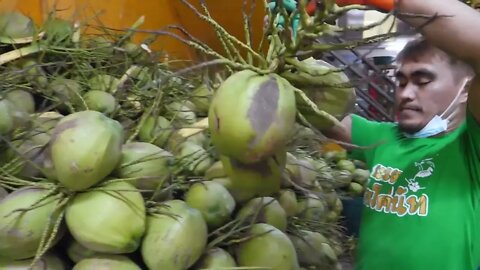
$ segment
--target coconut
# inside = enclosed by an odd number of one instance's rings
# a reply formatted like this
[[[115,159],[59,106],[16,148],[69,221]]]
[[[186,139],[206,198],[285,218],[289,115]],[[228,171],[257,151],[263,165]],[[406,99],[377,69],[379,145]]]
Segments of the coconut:
[[[141,194],[137,191],[133,185],[125,182],[113,182],[103,186],[98,190],[94,190],[77,194],[67,207],[65,216],[67,225],[75,240],[85,247],[94,251],[114,254],[129,253],[134,251],[139,247],[141,239],[145,231],[146,214],[144,202]],[[95,209],[94,213],[91,209]]]
[[[98,255],[93,257],[87,258],[80,261],[73,267],[73,270],[93,270],[91,269],[100,270],[141,270],[141,268],[132,261],[128,257],[120,255]]]
[[[167,105],[166,104],[166,108],[168,112],[167,114],[169,118],[176,122],[181,124],[182,125],[191,125],[195,123],[196,121],[196,116],[192,109],[185,103],[187,102],[174,102]]]
[[[256,197],[271,196],[280,190],[281,182],[281,175],[285,165],[279,158],[269,158],[260,162],[251,164],[245,164],[225,156],[221,156],[220,159],[227,175],[230,180],[227,186],[226,186],[237,202],[244,202]]]
[[[218,160],[211,165],[209,169],[207,169],[204,176],[205,180],[211,180],[217,178],[223,178],[227,176],[222,163],[220,160]]]
[[[4,260],[0,260],[0,270],[62,270],[67,269],[61,259],[56,255],[51,253],[47,253],[41,258],[32,266],[33,259],[27,259],[15,261]]]
[[[216,182],[206,181],[205,182],[197,183],[191,186],[187,193],[185,195],[185,201],[189,206],[199,210],[202,214],[209,228],[214,229],[224,225],[230,218],[235,208],[236,204],[234,199],[232,196],[224,186]]]
[[[250,230],[249,235],[250,239],[240,243],[236,250],[236,254],[237,262],[240,267],[263,267],[267,269],[284,270],[298,270],[299,266],[297,260],[297,255],[294,247],[291,241],[283,232],[268,224],[254,224]]]
[[[44,29],[47,37],[49,41],[56,43],[65,41],[73,35],[73,27],[71,23],[65,20],[57,18],[49,18],[45,23],[44,25]]]
[[[236,263],[234,259],[228,252],[223,249],[219,248],[212,248],[205,253],[195,265],[192,270],[197,270],[212,269],[212,270],[219,269],[217,270],[224,269],[234,269],[237,267]]]
[[[55,127],[63,116],[56,112],[46,112],[34,116],[32,120],[33,126],[29,135],[28,138],[30,140],[35,144],[44,146],[50,141],[53,131]]]
[[[188,269],[200,258],[206,246],[208,233],[206,223],[199,211],[189,206],[184,202],[179,200],[172,200],[164,203],[164,207],[158,208],[159,214],[153,214],[147,217],[147,230],[142,243],[141,251],[143,259],[149,269],[157,269],[180,270]]]
[[[60,103],[66,103],[76,106],[78,106],[82,104],[81,98],[83,90],[80,84],[76,81],[71,79],[67,79],[60,77],[56,77],[53,81],[49,83],[46,92],[49,96],[53,96],[57,98]],[[60,104],[60,110],[67,110],[67,108],[62,104]]]
[[[360,184],[355,182],[351,182],[349,186],[348,185],[348,190],[349,194],[353,197],[357,197],[362,195],[364,191],[364,187]]]
[[[195,106],[196,110],[195,112],[199,115],[208,115],[208,112],[213,95],[213,92],[207,85],[203,84],[198,87],[192,91],[190,100]]]
[[[203,147],[196,144],[192,142],[186,141],[179,146],[179,153],[177,157],[178,161],[189,171],[196,175],[203,175],[205,172],[214,162],[210,155]]]
[[[0,239],[0,258],[15,260],[25,259],[33,257],[36,253],[43,234],[47,227],[49,220],[54,221],[56,218],[54,211],[60,200],[58,196],[47,196],[52,193],[49,190],[36,188],[22,188],[11,193],[0,201]],[[18,211],[21,209],[30,209],[26,211]],[[31,210],[32,206],[37,206]]]
[[[141,190],[155,190],[160,189],[170,176],[171,172],[170,166],[173,162],[173,158],[172,154],[152,144],[139,142],[134,142],[123,145],[122,150],[122,157],[115,171],[115,174],[122,178],[139,178],[133,182],[136,187]]]
[[[16,168],[12,171],[9,171],[10,174],[27,178],[37,177],[41,176],[41,170],[44,163],[45,157],[44,145],[39,145],[30,139],[19,139],[11,142],[11,146],[3,153],[4,155],[5,163],[10,162],[14,162]]]
[[[300,265],[307,267],[326,267],[331,265],[337,261],[336,255],[334,254],[327,240],[321,233],[303,230],[296,235],[290,235],[290,239],[295,247]]]
[[[0,135],[6,135],[12,132],[16,126],[15,125],[15,119],[14,115],[15,111],[14,105],[10,100],[4,99],[0,99]]]
[[[278,202],[277,200],[271,197],[259,197],[251,200],[244,205],[239,211],[236,218],[240,220],[244,220],[248,222],[264,223],[269,224],[273,226],[282,231],[286,231],[287,227],[287,215],[285,211]]]
[[[121,150],[123,139],[123,129],[119,123],[96,111],[83,111],[71,114],[61,119],[55,128],[49,148],[50,157],[58,179],[64,186],[71,190],[77,191],[86,189],[96,184],[110,174],[117,165],[121,157]]]
[[[38,63],[33,59],[23,58],[16,61],[21,69],[26,71],[25,74],[25,81],[41,89],[47,88],[48,84],[48,80],[47,76],[45,72]]]
[[[291,84],[300,89],[317,105],[318,109],[322,110],[340,120],[350,113],[354,111],[356,99],[356,95],[354,87],[350,84],[349,79],[344,72],[338,70],[332,65],[322,60],[318,60],[313,58],[309,58],[302,61],[303,68],[311,72],[315,72],[320,75],[314,76],[302,70],[288,70],[281,75],[288,79]],[[309,107],[299,106],[299,110],[311,124],[318,128],[322,127],[324,123],[319,119],[315,117],[313,112]]]
[[[90,91],[98,91],[112,93],[116,92],[120,82],[120,80],[110,75],[104,74],[96,74],[88,80],[88,84]]]
[[[349,160],[341,160],[337,162],[337,168],[340,170],[346,170],[352,173],[356,170],[355,166],[353,162]]]
[[[292,217],[298,213],[298,203],[296,195],[294,191],[289,189],[285,189],[280,191],[278,197],[277,195],[277,199],[280,204],[285,211],[285,212],[288,217]]]
[[[297,159],[297,163],[299,174],[299,178],[294,178],[298,184],[308,187],[312,187],[315,185],[318,174],[311,159],[305,158],[299,158],[301,159]]]
[[[91,90],[86,93],[83,97],[85,103],[90,110],[98,111],[105,114],[112,114],[115,110],[117,107],[117,103],[115,99],[112,94],[106,92],[95,90]]]
[[[344,170],[336,170],[338,171],[334,171],[333,175],[335,182],[336,187],[337,187],[341,188],[346,187],[351,183],[352,179],[352,174],[350,171]]]
[[[156,117],[150,116],[145,119],[144,124],[140,127],[139,136],[140,140],[144,142],[149,142],[154,144],[160,147],[164,147],[172,135],[174,131],[174,127],[169,120],[161,116]]]
[[[370,172],[369,170],[361,169],[355,169],[353,173],[353,181],[354,181],[362,185],[368,184],[367,183],[370,177]]]
[[[326,206],[324,202],[317,196],[312,193],[311,193],[306,196],[306,197],[299,200],[299,210],[298,215],[303,218],[305,218],[311,220],[316,220],[321,221],[325,218],[326,212]]]
[[[77,263],[82,260],[88,258],[93,257],[97,255],[105,255],[98,252],[89,249],[83,246],[79,243],[73,239],[68,245],[66,251],[67,254],[69,259],[75,263]]]
[[[296,112],[295,97],[293,88],[286,80],[274,74],[261,76],[247,69],[236,73],[223,82],[213,98],[209,111],[209,127],[213,144],[220,153],[233,158],[244,163],[254,163],[259,162],[273,155],[287,143],[293,133],[293,127],[295,122]]]
[[[35,112],[35,102],[33,97],[32,94],[24,90],[17,89],[17,90],[8,91],[5,96],[6,99],[11,101],[15,107],[29,114],[31,114]]]
[[[2,12],[0,15],[0,35],[2,43],[12,43],[14,39],[32,37],[36,31],[34,23],[31,19],[18,12]]]

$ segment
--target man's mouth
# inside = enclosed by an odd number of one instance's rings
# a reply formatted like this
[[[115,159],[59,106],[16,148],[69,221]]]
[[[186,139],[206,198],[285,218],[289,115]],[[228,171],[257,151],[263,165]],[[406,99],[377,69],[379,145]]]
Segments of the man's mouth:
[[[420,112],[422,111],[421,108],[414,106],[404,106],[400,108],[400,111],[403,112],[413,111],[414,112]]]

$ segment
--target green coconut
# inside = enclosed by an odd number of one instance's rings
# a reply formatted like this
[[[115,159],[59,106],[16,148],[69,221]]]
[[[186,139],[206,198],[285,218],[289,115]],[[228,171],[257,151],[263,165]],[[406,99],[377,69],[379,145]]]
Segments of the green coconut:
[[[353,162],[349,160],[341,160],[337,162],[337,168],[340,170],[346,170],[352,173],[356,170],[355,166]]]
[[[50,140],[53,133],[55,127],[63,116],[56,112],[45,112],[32,116],[32,128],[30,133],[28,139],[38,145],[46,145]]]
[[[248,222],[264,223],[269,224],[273,226],[282,231],[286,231],[287,227],[287,215],[285,211],[282,207],[277,200],[271,197],[261,197],[253,199],[248,202],[241,208],[237,214],[236,218],[239,219],[245,220]]]
[[[51,17],[45,22],[44,26],[44,30],[46,34],[48,40],[55,43],[62,42],[63,42],[72,37],[73,33],[73,25],[69,22],[65,20],[58,18]]]
[[[213,270],[230,269],[234,269],[237,267],[236,263],[234,259],[228,252],[223,249],[219,248],[212,248],[207,251],[200,259],[195,265],[192,270],[202,270],[209,269]]]
[[[283,156],[285,152],[281,153],[276,154],[279,158],[272,157],[257,163],[245,164],[231,158],[225,156],[221,156],[220,159],[223,165],[225,171],[229,179],[228,185],[226,186],[237,202],[244,202],[256,197],[260,197],[271,196],[279,191],[281,186],[281,178],[285,163]]]
[[[348,187],[348,191],[351,196],[356,197],[360,196],[362,195],[364,191],[364,187],[360,184],[355,182],[351,182],[349,186]]]
[[[350,184],[352,180],[353,176],[351,172],[347,170],[337,170],[333,172],[333,177],[337,188],[341,188],[348,187]]]
[[[195,106],[196,110],[195,109],[195,114],[204,116],[208,115],[208,111],[210,106],[211,101],[213,97],[213,92],[207,85],[203,84],[202,84],[192,91],[191,95],[190,100]]]
[[[316,169],[311,159],[307,158],[299,158],[301,159],[297,159],[297,163],[299,174],[299,178],[294,178],[295,181],[299,184],[308,187],[312,187],[315,185],[318,174]]]
[[[31,114],[35,112],[35,102],[33,96],[30,92],[23,90],[17,89],[19,90],[13,90],[6,93],[5,98],[9,100],[18,108],[24,111],[29,114]]]
[[[143,259],[149,269],[157,269],[180,270],[188,269],[200,258],[206,246],[208,233],[207,229],[207,225],[200,211],[188,206],[185,202],[178,200],[164,202],[164,207],[158,207],[158,214],[153,214],[147,217],[147,230],[142,243],[141,251]]]
[[[303,198],[299,200],[299,210],[298,215],[301,217],[311,220],[315,220],[322,221],[325,217],[327,213],[327,206],[326,206],[324,201],[322,200],[316,195],[312,193],[309,193],[308,195]]]
[[[66,188],[76,191],[86,189],[96,184],[102,180],[114,170],[121,158],[121,151],[123,140],[123,130],[121,126],[118,122],[107,117],[99,112],[93,111],[83,111],[71,114],[61,119],[55,128],[49,147],[50,157],[58,179]]]
[[[294,191],[289,189],[285,189],[280,191],[277,197],[277,199],[280,204],[285,211],[287,217],[291,217],[297,214],[298,212],[298,203],[296,195]]]
[[[197,120],[196,116],[193,110],[185,103],[187,102],[174,102],[167,105],[166,104],[167,113],[167,117],[180,124],[181,125],[190,125],[194,124]]]
[[[25,72],[25,81],[40,89],[43,89],[47,87],[49,82],[48,83],[48,78],[46,73],[35,59],[23,58],[16,61],[18,64],[20,69],[24,70]]]
[[[307,267],[325,267],[330,266],[338,260],[335,254],[329,244],[329,241],[321,233],[303,230],[296,235],[290,235],[290,239],[295,247],[300,265]]]
[[[24,178],[28,178],[37,177],[41,176],[42,168],[45,161],[45,150],[44,145],[37,144],[29,138],[25,139],[22,139],[11,141],[10,147],[4,152],[1,159],[6,163],[15,164],[14,170],[9,170],[10,174]]]
[[[89,110],[99,111],[100,112],[108,115],[113,113],[117,107],[117,103],[115,99],[112,94],[106,92],[95,90],[91,90],[91,91],[86,92],[83,98]]]
[[[4,99],[0,99],[0,135],[6,135],[12,132],[15,127],[15,123],[13,113],[14,108],[12,107],[14,106],[12,102],[8,100]]]
[[[141,141],[146,142],[152,143],[160,147],[164,147],[168,141],[171,136],[172,136],[174,131],[174,127],[172,123],[164,117],[160,116],[156,117],[150,116],[145,119],[144,123],[141,127],[139,133],[139,137]]]
[[[116,92],[120,82],[120,80],[110,75],[106,74],[96,74],[88,80],[87,84],[88,84],[90,91],[98,91],[112,93]]]
[[[361,169],[355,169],[353,173],[353,181],[354,181],[362,185],[366,185],[370,177],[370,172],[369,170]]]
[[[22,188],[11,193],[0,201],[0,239],[0,258],[11,260],[17,260],[30,258],[35,256],[43,234],[47,228],[49,220],[55,220],[57,215],[54,211],[60,200],[58,196],[47,196],[52,193],[50,190],[35,188]],[[24,212],[17,210],[22,209],[30,209],[33,204],[37,207]]]
[[[112,182],[100,187],[102,189],[89,191],[77,194],[67,207],[65,216],[67,225],[75,240],[85,247],[94,251],[114,254],[129,253],[134,251],[139,247],[141,239],[145,231],[146,215],[144,201],[141,195],[134,186],[126,182]]]
[[[318,109],[322,110],[340,120],[348,114],[353,112],[355,107],[356,97],[355,88],[353,87],[345,73],[325,61],[309,58],[302,61],[303,69],[294,71],[289,70],[281,74],[284,77],[294,86],[302,90],[307,96],[307,97],[317,105]],[[314,112],[308,106],[298,106],[299,110],[311,124],[318,128],[324,127],[325,122],[320,118],[316,117]],[[319,75],[311,75],[304,71],[303,70],[308,70],[310,72],[315,72]]]
[[[105,255],[98,252],[89,249],[83,246],[79,243],[73,239],[68,245],[66,251],[67,254],[69,259],[75,263],[77,263],[82,260],[88,258],[93,257],[97,255]]]
[[[227,176],[222,163],[219,159],[218,161],[214,162],[206,171],[204,176],[205,180],[211,180],[217,178],[223,178]]]
[[[56,77],[52,82],[50,82],[46,90],[48,95],[53,95],[60,102],[68,103],[74,106],[78,106],[82,104],[81,97],[83,93],[83,90],[81,86],[77,81],[60,77]],[[59,106],[63,110],[67,109],[63,106]]]
[[[177,156],[177,159],[182,166],[195,175],[203,175],[208,168],[212,165],[214,161],[210,155],[203,147],[196,144],[192,142],[186,141],[179,146],[179,152]]]
[[[9,43],[13,42],[12,38],[13,39],[32,37],[36,31],[34,23],[32,19],[24,15],[19,12],[2,12],[0,15],[0,35],[2,43]]]
[[[230,220],[232,214],[235,209],[236,204],[234,199],[227,189],[222,185],[216,182],[210,181],[203,182],[192,185],[185,195],[185,201],[189,206],[199,210],[202,214],[209,228],[214,229],[223,225]]]
[[[67,269],[61,259],[56,255],[51,253],[47,253],[41,258],[32,266],[33,259],[27,259],[14,261],[4,260],[0,259],[0,270],[63,270]]]
[[[153,144],[140,142],[134,142],[123,145],[122,150],[122,156],[115,171],[116,175],[122,178],[139,178],[133,182],[136,187],[141,190],[152,190],[154,191],[162,187],[165,182],[170,177],[171,171],[171,165],[173,161],[173,155]]]
[[[286,80],[274,74],[262,76],[248,70],[235,73],[223,82],[213,98],[209,111],[209,127],[213,144],[220,153],[245,163],[252,163],[259,162],[275,154],[279,149],[284,147],[293,134],[293,127],[295,122],[296,112],[294,89]]]
[[[266,224],[254,224],[249,233],[250,239],[240,243],[236,250],[236,256],[237,262],[240,267],[265,267],[266,269],[285,270],[298,270],[299,268],[296,251],[288,236],[273,226]]]
[[[73,267],[73,270],[94,270],[92,269],[99,270],[140,270],[142,269],[131,260],[127,257],[122,255],[98,255],[93,257],[87,258],[80,261]]]

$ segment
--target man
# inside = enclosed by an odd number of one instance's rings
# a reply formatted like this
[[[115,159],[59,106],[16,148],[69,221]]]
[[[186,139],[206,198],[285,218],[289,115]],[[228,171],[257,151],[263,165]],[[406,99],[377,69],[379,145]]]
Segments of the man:
[[[371,175],[365,196],[356,267],[360,270],[473,270],[480,265],[480,77],[476,77],[469,83],[471,76],[467,68],[460,60],[469,64],[476,73],[480,72],[480,34],[476,27],[480,26],[480,16],[475,10],[456,0],[374,0],[337,0],[338,5],[362,4],[376,7],[382,10],[397,9],[399,17],[413,26],[422,26],[435,14],[440,15],[421,29],[426,40],[417,40],[409,44],[398,57],[398,69],[397,73],[398,87],[395,95],[398,123],[375,123],[354,115],[346,117],[341,126],[328,131],[328,136],[361,146],[375,146],[366,150],[353,152],[357,155],[361,155],[371,168]],[[422,16],[409,16],[416,13]]]

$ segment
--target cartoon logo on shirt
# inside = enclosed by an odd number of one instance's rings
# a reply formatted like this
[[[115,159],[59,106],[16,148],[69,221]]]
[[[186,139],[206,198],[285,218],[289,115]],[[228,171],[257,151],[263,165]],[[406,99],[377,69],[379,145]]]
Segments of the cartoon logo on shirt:
[[[387,167],[381,164],[377,164],[372,170],[371,177],[375,182],[371,187],[366,190],[364,197],[364,204],[369,208],[378,212],[390,214],[394,214],[400,217],[407,215],[428,216],[428,205],[429,199],[428,195],[422,192],[427,188],[422,183],[434,173],[435,167],[433,159],[425,159],[419,162],[415,162],[414,165],[417,169],[417,173],[411,178],[404,178],[407,185],[395,185],[404,171],[395,168]]]
[[[419,181],[418,183],[417,178],[426,178],[432,175],[435,168],[435,164],[433,162],[431,158],[430,159],[426,159],[420,162],[415,162],[415,165],[418,169],[419,170],[417,174],[411,179],[405,179],[408,184],[408,187],[411,191],[416,192],[420,190],[425,189],[425,187],[421,187]]]

